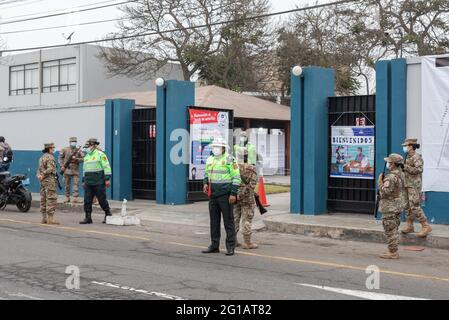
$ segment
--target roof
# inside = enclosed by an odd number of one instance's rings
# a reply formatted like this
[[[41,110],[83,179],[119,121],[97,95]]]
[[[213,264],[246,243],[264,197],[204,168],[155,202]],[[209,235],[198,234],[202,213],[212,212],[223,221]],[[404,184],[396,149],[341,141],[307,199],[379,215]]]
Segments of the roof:
[[[223,88],[215,86],[196,87],[195,97],[196,96],[195,106],[222,109],[230,109],[234,110],[234,117],[239,118],[260,119],[275,120],[290,121],[290,107],[278,104],[259,98],[239,93]],[[116,94],[106,97],[85,102],[82,104],[90,104],[95,105],[102,104],[107,99],[128,99],[135,100],[136,105],[147,106],[156,106],[156,91],[149,92],[128,92]]]

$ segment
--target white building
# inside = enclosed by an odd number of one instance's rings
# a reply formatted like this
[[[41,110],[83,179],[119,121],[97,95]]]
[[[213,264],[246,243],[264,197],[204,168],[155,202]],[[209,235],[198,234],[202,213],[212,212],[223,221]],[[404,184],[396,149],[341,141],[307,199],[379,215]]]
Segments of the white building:
[[[71,105],[98,98],[122,92],[137,91],[150,91],[155,89],[154,79],[144,82],[117,76],[112,77],[108,75],[103,60],[98,56],[102,47],[91,45],[80,45],[68,47],[38,51],[2,57],[0,59],[0,108],[23,107],[62,105]],[[169,64],[157,73],[155,78],[160,77],[171,79],[182,80],[182,71],[178,64]]]

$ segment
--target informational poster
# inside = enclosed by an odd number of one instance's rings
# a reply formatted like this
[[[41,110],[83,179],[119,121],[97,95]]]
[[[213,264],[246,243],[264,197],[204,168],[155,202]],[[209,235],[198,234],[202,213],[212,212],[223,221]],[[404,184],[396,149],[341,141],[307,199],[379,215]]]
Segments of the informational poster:
[[[332,126],[331,131],[332,151],[330,176],[337,178],[370,179],[374,179],[375,149],[375,130],[374,126]]]
[[[189,108],[190,124],[190,141],[191,153],[189,171],[189,180],[202,180],[204,177],[206,160],[211,154],[211,149],[210,145],[215,139],[220,138],[229,141],[229,112],[225,111],[214,111],[203,109]]]
[[[423,191],[449,192],[449,56],[441,56],[437,57],[422,57],[422,148],[421,150],[424,162],[423,183]]]

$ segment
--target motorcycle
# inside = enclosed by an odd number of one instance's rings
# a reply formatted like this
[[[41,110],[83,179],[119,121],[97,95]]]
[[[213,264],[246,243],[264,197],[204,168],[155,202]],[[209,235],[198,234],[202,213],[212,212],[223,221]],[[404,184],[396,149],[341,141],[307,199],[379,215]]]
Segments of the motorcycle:
[[[26,175],[17,175],[11,176],[10,172],[6,171],[0,173],[0,210],[4,210],[8,204],[16,205],[18,209],[22,212],[28,212],[31,207],[32,199],[31,192],[25,188],[30,184],[30,182]],[[8,162],[8,158],[5,157],[1,163],[4,164]]]

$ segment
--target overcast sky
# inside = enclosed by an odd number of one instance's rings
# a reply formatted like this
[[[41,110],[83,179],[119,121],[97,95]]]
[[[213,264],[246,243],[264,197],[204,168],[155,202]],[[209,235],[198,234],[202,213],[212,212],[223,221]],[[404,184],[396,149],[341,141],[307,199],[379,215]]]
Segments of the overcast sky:
[[[104,0],[0,0],[0,35],[7,43],[8,49],[13,49],[66,43],[64,37],[75,31],[72,42],[75,42],[100,39],[107,33],[114,31],[114,22],[82,26],[73,26],[50,30],[37,31],[22,33],[3,34],[6,33],[21,30],[59,26],[63,26],[92,21],[113,19],[120,17],[120,12],[114,7],[49,18],[10,24],[1,24],[11,20],[31,18],[33,15],[46,15],[58,12],[64,12],[59,9],[71,8],[88,4],[97,3],[97,5],[106,5],[115,1]],[[330,0],[271,0],[272,4],[272,11],[279,11],[291,9],[297,6],[302,6],[313,5],[318,2],[326,2]],[[123,2],[123,0],[116,0],[115,2]]]

